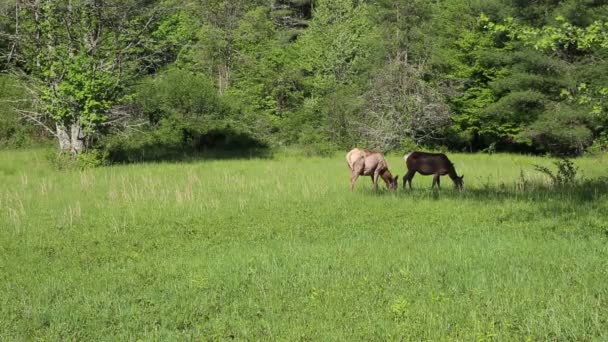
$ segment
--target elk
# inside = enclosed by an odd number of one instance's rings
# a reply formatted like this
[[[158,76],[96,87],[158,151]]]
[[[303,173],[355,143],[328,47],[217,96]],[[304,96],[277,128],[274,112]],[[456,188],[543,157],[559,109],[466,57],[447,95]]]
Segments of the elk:
[[[370,176],[373,182],[375,191],[378,192],[378,179],[382,178],[389,190],[396,190],[398,186],[398,176],[393,177],[388,168],[388,164],[385,159],[382,153],[379,152],[355,148],[346,154],[346,158],[350,171],[351,169],[350,188],[351,192],[353,191],[355,182],[359,176]]]
[[[439,153],[413,152],[404,155],[404,159],[407,169],[407,173],[403,178],[403,189],[409,181],[409,188],[412,189],[412,180],[416,172],[417,172],[423,175],[434,175],[432,186],[434,189],[435,183],[439,189],[440,187],[440,177],[447,174],[452,180],[457,189],[462,190],[463,188],[463,181],[464,175],[458,176],[454,167],[453,163],[449,160],[445,154]]]

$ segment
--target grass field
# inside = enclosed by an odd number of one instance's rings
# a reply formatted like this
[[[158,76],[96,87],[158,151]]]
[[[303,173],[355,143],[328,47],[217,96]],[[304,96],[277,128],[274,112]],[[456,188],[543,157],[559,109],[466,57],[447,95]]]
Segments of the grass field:
[[[449,178],[443,179],[441,192],[430,191],[431,177],[414,177],[414,191],[388,192],[382,183],[381,192],[374,194],[369,176],[358,180],[354,194],[349,192],[349,175],[343,155],[331,159],[278,156],[271,159],[218,160],[115,166],[79,171],[52,170],[41,151],[0,152],[0,340],[174,340],[419,340],[608,340],[608,183],[599,177],[607,176],[608,156],[575,160],[587,181],[562,189],[548,189],[537,184],[547,182],[532,164],[552,165],[550,159],[508,155],[450,155],[459,173],[465,173],[465,193],[453,191]],[[388,158],[393,174],[404,175],[404,164],[397,155]]]

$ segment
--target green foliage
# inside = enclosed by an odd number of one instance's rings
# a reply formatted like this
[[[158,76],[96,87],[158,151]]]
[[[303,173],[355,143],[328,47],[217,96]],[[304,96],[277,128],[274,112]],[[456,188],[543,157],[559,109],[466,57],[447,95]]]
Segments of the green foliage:
[[[99,61],[87,54],[82,53],[72,57],[69,63],[65,63],[59,56],[49,65],[49,69],[42,73],[47,77],[54,78],[61,74],[61,78],[56,86],[42,88],[40,98],[43,107],[42,110],[55,122],[67,127],[76,122],[80,122],[86,133],[90,135],[98,131],[101,124],[107,121],[109,111],[119,98],[122,92],[118,75],[97,70]]]
[[[271,130],[277,130],[287,111],[291,110],[301,96],[298,92],[300,86],[298,75],[285,70],[289,57],[283,46],[275,39],[276,30],[267,10],[262,7],[257,7],[246,13],[235,30],[235,39],[234,43],[239,49],[238,64],[234,66],[231,78],[232,87],[226,90],[225,94],[228,101],[239,103],[242,113],[241,121],[255,128],[260,134],[269,134]]]
[[[345,1],[320,1],[315,3],[315,11],[308,27],[289,48],[286,62],[280,79],[288,81],[289,87],[285,93],[292,94],[287,99],[289,113],[282,112],[282,118],[280,123],[281,133],[285,140],[301,144],[325,144],[330,148],[351,146],[357,139],[357,132],[353,130],[352,122],[355,113],[361,108],[362,102],[358,95],[364,91],[369,73],[381,63],[383,50],[381,35],[371,5],[344,0]]]
[[[374,24],[371,14],[371,7],[363,3],[356,5],[350,0],[341,0],[337,1],[321,1],[316,5],[315,14],[308,30],[299,38],[294,47],[300,57],[297,61],[298,67],[306,74],[311,75],[306,82],[314,95],[325,95],[338,85],[352,82],[353,78],[369,70],[371,64],[377,61],[374,57],[382,57],[381,34]]]
[[[427,1],[421,0],[403,1],[383,0],[375,1],[379,19],[382,24],[383,32],[383,40],[386,46],[388,53],[394,56],[406,53],[411,60],[426,59],[431,52],[431,47],[428,43],[429,37],[425,34],[425,30],[429,24],[434,11],[433,4]]]
[[[86,169],[98,167],[103,166],[108,164],[108,152],[97,149],[94,149],[78,155],[76,159],[76,163],[80,169]]]
[[[204,0],[196,1],[152,0],[105,1],[98,7],[85,0],[40,1],[26,0],[18,2],[0,2],[0,28],[7,32],[15,31],[14,5],[19,5],[19,36],[0,35],[0,54],[5,55],[18,46],[19,59],[12,59],[15,74],[22,75],[35,100],[34,110],[42,114],[40,122],[65,133],[92,146],[106,134],[130,134],[121,129],[147,121],[150,130],[161,129],[160,121],[171,117],[197,122],[235,124],[264,141],[276,145],[310,145],[313,150],[346,149],[358,144],[389,150],[400,149],[403,141],[412,138],[421,148],[443,146],[453,150],[479,151],[488,149],[555,154],[580,154],[608,132],[608,28],[606,21],[608,5],[601,1],[573,0],[554,1],[460,0],[433,1],[273,0]]]
[[[500,149],[514,148],[535,150],[557,154],[580,154],[603,129],[603,108],[601,92],[603,82],[602,73],[592,75],[578,65],[587,65],[592,61],[584,57],[597,54],[603,47],[603,22],[596,21],[586,27],[578,27],[561,17],[556,20],[559,25],[547,24],[539,29],[518,18],[510,17],[497,23],[491,19],[495,14],[484,15],[482,11],[478,16],[477,23],[459,34],[454,42],[441,43],[443,49],[454,52],[455,57],[435,66],[442,76],[447,72],[450,77],[461,82],[455,89],[461,92],[449,99],[455,109],[454,124],[450,130],[453,142],[460,144],[469,140],[469,146],[478,148],[493,144]],[[575,83],[581,79],[594,79],[594,90],[587,90],[584,82],[582,88]],[[599,60],[592,69],[600,69],[603,62]],[[520,5],[516,5],[512,13],[519,15]]]
[[[401,143],[398,149],[400,151],[415,151],[420,149],[419,145],[412,139],[408,137],[401,142]]]
[[[557,25],[546,25],[539,29],[524,24],[518,23],[511,17],[506,18],[503,23],[495,23],[490,21],[488,17],[482,14],[480,18],[480,24],[486,28],[496,33],[505,33],[512,39],[521,41],[525,44],[541,50],[562,50],[567,51],[568,49],[587,50],[595,47],[608,48],[608,27],[607,23],[598,20],[584,27],[577,26],[567,21],[563,16],[556,16]]]
[[[602,153],[608,152],[608,137],[606,133],[602,133],[599,137],[595,139],[593,143],[586,151],[588,154],[593,155],[604,154]]]
[[[593,139],[593,132],[586,126],[585,116],[571,108],[555,109],[549,114],[545,114],[532,124],[528,126],[521,136],[530,140],[537,146],[546,151],[550,151],[558,155],[580,155],[591,143]]]
[[[135,89],[134,101],[150,124],[155,124],[164,118],[173,117],[185,119],[209,120],[223,118],[227,113],[228,109],[219,97],[211,79],[206,75],[175,68],[171,68],[152,77],[146,79],[139,85]]]
[[[1,0],[0,3],[0,74],[6,71],[8,66],[8,62],[9,55],[12,59],[12,52],[14,52],[14,46],[9,38],[10,34],[14,33],[15,28],[14,25],[16,21],[12,20],[11,12],[14,12],[14,2],[5,0]]]
[[[146,18],[152,14],[148,11],[150,4],[146,1],[134,0],[125,2],[106,2],[102,4],[93,4],[86,1],[63,1],[25,2],[21,5],[18,17],[20,24],[20,33],[18,37],[20,60],[24,61],[22,68],[26,73],[25,79],[31,85],[35,108],[39,113],[41,119],[48,119],[59,128],[81,132],[59,140],[61,148],[76,154],[90,145],[91,138],[102,131],[102,126],[108,122],[112,107],[121,103],[126,95],[124,91],[137,73],[145,64],[140,56],[146,52],[145,41],[142,36],[151,30],[152,19]]]
[[[57,170],[84,170],[108,165],[109,161],[109,153],[107,150],[91,149],[83,153],[78,154],[75,158],[68,153],[58,151],[50,150],[47,152],[46,159],[53,168]]]

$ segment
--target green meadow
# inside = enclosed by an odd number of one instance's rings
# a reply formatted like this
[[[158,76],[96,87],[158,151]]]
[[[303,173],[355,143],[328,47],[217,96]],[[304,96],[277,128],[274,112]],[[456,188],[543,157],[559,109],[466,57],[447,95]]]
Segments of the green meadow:
[[[384,185],[374,194],[370,177],[360,177],[352,194],[349,190],[349,173],[342,153],[331,158],[305,157],[283,153],[269,158],[235,159],[200,159],[191,161],[121,165],[82,170],[57,170],[50,166],[44,150],[0,152],[0,340],[314,340],[608,340],[608,156],[576,158],[580,181],[560,188],[550,187],[547,177],[534,170],[535,163],[553,168],[552,159],[504,154],[449,154],[459,174],[465,174],[465,192],[456,192],[447,176],[443,178],[441,191],[430,190],[432,177],[415,176],[412,190],[389,192]],[[404,163],[397,155],[388,158],[392,173],[404,175]]]

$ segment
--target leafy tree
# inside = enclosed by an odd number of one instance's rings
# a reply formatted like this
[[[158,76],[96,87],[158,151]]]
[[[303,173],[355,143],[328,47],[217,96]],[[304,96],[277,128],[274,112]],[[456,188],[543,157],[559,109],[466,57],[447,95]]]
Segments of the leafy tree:
[[[431,46],[430,41],[433,37],[425,31],[429,29],[431,19],[433,14],[433,3],[428,1],[420,0],[379,0],[375,2],[380,22],[382,23],[383,33],[383,40],[386,45],[386,49],[392,58],[404,58],[406,55],[408,60],[417,62],[427,60],[431,53],[430,48]]]
[[[297,137],[296,142],[310,143],[310,138],[303,135],[317,136],[316,140],[344,146],[355,140],[350,136],[356,133],[348,130],[348,123],[353,118],[361,102],[357,100],[357,94],[362,94],[372,71],[381,65],[384,52],[382,41],[382,33],[377,24],[372,6],[364,3],[357,4],[348,0],[338,1],[318,1],[315,5],[315,12],[308,28],[293,45],[286,70],[292,70],[289,75],[300,75],[298,86],[301,101],[298,107],[288,118],[287,126],[298,127],[295,131],[289,131]]]
[[[516,22],[513,18],[508,18],[502,23],[497,24],[482,16],[481,20],[484,27],[496,34],[506,36],[509,44],[517,44],[534,48],[535,53],[543,57],[522,59],[523,71],[535,70],[538,76],[534,78],[528,78],[519,84],[540,90],[549,96],[550,104],[528,127],[523,129],[521,136],[527,139],[544,150],[556,153],[580,153],[593,141],[593,135],[604,133],[607,114],[603,99],[608,92],[604,77],[585,75],[586,80],[600,80],[590,87],[584,82],[579,84],[571,83],[580,78],[580,69],[576,67],[560,67],[560,60],[562,65],[576,65],[583,62],[587,65],[592,62],[596,68],[606,62],[601,56],[608,51],[608,25],[601,21],[596,21],[586,27],[579,27],[567,22],[565,18],[560,17],[556,19],[558,26],[549,25],[537,28]],[[518,79],[516,74],[508,81],[512,84]],[[599,62],[593,62],[586,56],[594,56]],[[549,64],[544,61],[555,60]]]
[[[216,79],[218,92],[222,95],[231,83],[232,70],[237,62],[236,58],[238,51],[235,45],[237,28],[242,17],[251,9],[256,7],[262,1],[234,0],[202,0],[193,7],[201,13],[198,19],[201,27],[196,27],[196,35],[194,47],[187,52],[188,58],[196,69],[210,74]]]
[[[141,68],[145,50],[144,37],[151,31],[155,13],[150,9],[154,4],[144,0],[122,1],[107,0],[81,1],[53,1],[25,0],[19,2],[18,20],[21,24],[18,39],[19,62],[35,99],[35,112],[22,112],[28,118],[43,125],[47,120],[55,127],[46,126],[49,132],[57,137],[61,151],[69,152],[75,155],[84,151],[90,146],[95,135],[118,118],[113,108],[121,102],[126,94],[124,90]]]
[[[338,0],[336,1],[319,1],[315,11],[315,15],[306,33],[302,35],[294,45],[301,57],[296,61],[300,69],[306,74],[310,75],[310,84],[316,94],[322,94],[333,88],[337,84],[342,84],[350,82],[358,75],[364,74],[382,55],[381,34],[374,23],[371,11],[373,8],[363,3],[358,5],[349,0]]]

